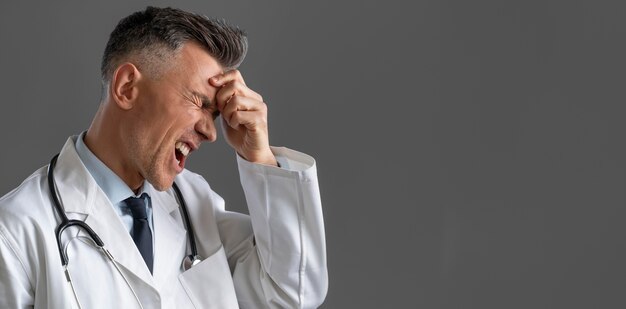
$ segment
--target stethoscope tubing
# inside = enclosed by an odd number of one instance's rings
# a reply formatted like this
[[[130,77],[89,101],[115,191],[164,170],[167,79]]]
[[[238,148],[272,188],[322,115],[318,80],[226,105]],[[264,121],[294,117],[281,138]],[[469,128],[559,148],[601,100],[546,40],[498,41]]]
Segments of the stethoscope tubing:
[[[89,225],[82,221],[68,218],[58,196],[57,189],[54,179],[54,171],[59,154],[56,154],[51,160],[47,170],[47,178],[48,184],[55,209],[61,221],[55,230],[57,244],[63,268],[67,267],[69,260],[65,251],[62,246],[61,236],[66,229],[72,226],[76,226],[83,229],[87,233],[94,243],[99,249],[103,249],[104,243],[93,229]],[[190,246],[191,254],[185,257],[183,264],[185,270],[194,265],[199,259],[192,224],[189,217],[185,201],[179,188],[175,182],[172,185],[177,201],[178,200],[186,229]]]

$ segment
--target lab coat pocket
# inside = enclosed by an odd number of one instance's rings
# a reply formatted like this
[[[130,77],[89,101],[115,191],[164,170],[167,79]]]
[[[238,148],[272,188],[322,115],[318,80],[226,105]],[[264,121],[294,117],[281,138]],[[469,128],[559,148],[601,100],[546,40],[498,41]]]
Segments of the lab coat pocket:
[[[218,308],[222,309],[239,308],[237,302],[232,277],[223,246],[218,251],[195,266],[179,275],[179,280],[184,289],[195,308]]]

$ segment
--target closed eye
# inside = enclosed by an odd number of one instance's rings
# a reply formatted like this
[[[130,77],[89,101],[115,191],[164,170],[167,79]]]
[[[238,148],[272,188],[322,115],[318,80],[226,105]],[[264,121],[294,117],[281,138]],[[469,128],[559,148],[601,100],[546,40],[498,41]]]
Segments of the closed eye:
[[[212,115],[213,119],[217,118],[220,114],[218,110],[216,105],[210,100],[210,98],[203,94],[192,90],[192,94],[195,100],[193,102],[198,101],[202,104],[201,105],[200,107],[209,111]]]

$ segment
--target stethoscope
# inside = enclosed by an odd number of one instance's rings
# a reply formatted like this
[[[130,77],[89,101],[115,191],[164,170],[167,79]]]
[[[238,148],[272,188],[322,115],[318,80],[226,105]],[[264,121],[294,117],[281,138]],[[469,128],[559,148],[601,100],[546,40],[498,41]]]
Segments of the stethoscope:
[[[55,230],[57,243],[62,265],[65,273],[66,278],[70,285],[75,299],[78,304],[79,308],[82,308],[78,299],[71,277],[68,267],[69,260],[66,250],[62,245],[61,236],[66,229],[73,226],[84,230],[97,249],[101,250],[110,262],[111,261],[118,273],[122,276],[141,308],[143,307],[136,293],[123,273],[120,269],[111,253],[105,248],[102,240],[89,225],[82,221],[74,219],[69,220],[61,203],[60,203],[56,185],[54,179],[54,170],[59,153],[51,159],[47,172],[47,179],[50,189],[50,193],[54,203],[55,210],[60,217],[61,221]],[[191,254],[187,255],[183,260],[182,265],[184,272],[201,261],[198,254],[192,224],[189,218],[185,201],[178,187],[174,181],[172,188],[179,203],[189,241]]]

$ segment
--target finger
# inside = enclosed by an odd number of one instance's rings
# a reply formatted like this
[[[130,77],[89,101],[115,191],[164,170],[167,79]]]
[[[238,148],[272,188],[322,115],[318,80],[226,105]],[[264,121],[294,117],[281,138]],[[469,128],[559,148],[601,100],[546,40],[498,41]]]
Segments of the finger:
[[[245,86],[245,82],[239,70],[233,69],[235,70],[228,71],[214,76],[209,79],[210,83],[214,86],[216,87],[220,87],[232,81],[236,80],[244,84]]]
[[[265,115],[260,111],[236,111],[231,113],[229,119],[225,121],[230,127],[236,130],[240,130],[245,127],[248,130],[255,131],[266,128],[267,124]]]
[[[258,111],[266,120],[267,110],[267,105],[262,102],[257,101],[246,97],[234,96],[229,101],[225,106],[220,112],[224,120],[230,125],[233,115],[238,112],[245,111]]]
[[[229,113],[235,111],[244,111],[259,110],[264,109],[265,105],[264,103],[247,97],[235,95],[227,100],[227,104],[224,105],[220,112],[223,113]]]
[[[244,84],[238,81],[233,81],[221,87],[216,94],[216,101],[218,105],[218,109],[221,109],[231,97],[235,95],[237,96],[248,97],[262,102],[263,100],[262,96],[250,89]]]

